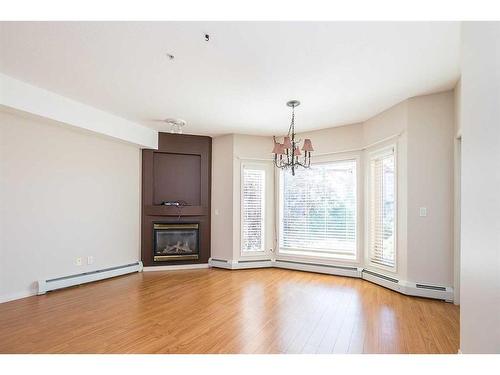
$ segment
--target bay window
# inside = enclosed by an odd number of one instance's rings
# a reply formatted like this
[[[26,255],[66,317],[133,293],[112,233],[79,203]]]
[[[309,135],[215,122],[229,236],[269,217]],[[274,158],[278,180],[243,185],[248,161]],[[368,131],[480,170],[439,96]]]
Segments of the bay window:
[[[355,259],[357,247],[357,186],[356,167],[357,163],[355,159],[312,164],[311,169],[299,169],[293,177],[289,171],[280,171],[279,206],[280,215],[279,244],[279,253],[307,256]]]

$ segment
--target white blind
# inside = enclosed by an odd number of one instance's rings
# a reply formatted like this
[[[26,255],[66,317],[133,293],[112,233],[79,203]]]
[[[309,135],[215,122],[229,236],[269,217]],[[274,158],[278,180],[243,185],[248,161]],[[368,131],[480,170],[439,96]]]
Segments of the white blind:
[[[285,250],[296,250],[309,252],[319,255],[323,253],[331,253],[356,254],[356,218],[357,214],[356,179],[356,160],[346,160],[319,164],[315,164],[309,169],[299,169],[293,177],[289,171],[282,171],[281,198],[281,225],[280,248]]]
[[[371,261],[375,263],[390,267],[394,267],[395,263],[395,159],[393,151],[389,153],[375,157],[370,160],[370,191],[369,208],[370,212],[369,235],[369,248]]]
[[[265,214],[265,171],[260,169],[243,168],[242,194],[242,252],[264,251],[264,236]]]

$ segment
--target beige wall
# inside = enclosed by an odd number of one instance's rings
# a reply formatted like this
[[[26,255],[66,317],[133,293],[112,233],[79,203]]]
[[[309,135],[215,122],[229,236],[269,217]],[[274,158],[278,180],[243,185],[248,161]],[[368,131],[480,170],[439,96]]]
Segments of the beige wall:
[[[138,147],[88,134],[38,120],[0,112],[0,299],[5,300],[22,297],[34,291],[34,281],[70,275],[134,262],[139,259],[140,234],[140,151]],[[86,256],[94,256],[93,265],[86,265]],[[75,266],[76,257],[83,257],[83,266]]]
[[[370,145],[403,132],[407,129],[408,117],[408,101],[404,101],[371,118],[363,123],[363,141],[364,145]]]
[[[397,150],[398,179],[397,183],[398,205],[398,254],[396,276],[402,280],[448,286],[453,286],[453,150],[454,114],[453,91],[408,99],[362,123],[298,134],[299,139],[311,138],[314,144],[316,160],[327,157],[333,158],[346,156],[360,158],[358,174],[363,175],[367,154],[387,145],[395,145]],[[271,138],[240,135],[234,135],[233,155],[234,159],[232,171],[222,167],[226,178],[232,179],[233,197],[233,233],[226,238],[226,244],[232,235],[233,248],[231,260],[239,260],[240,200],[240,177],[241,159],[269,159],[272,142]],[[359,183],[358,198],[360,209],[358,215],[361,219],[358,232],[358,240],[360,244],[358,265],[371,267],[365,256],[364,245],[364,182],[362,178]],[[428,216],[424,218],[419,216],[419,207],[428,207]],[[214,206],[223,204],[215,199]],[[327,262],[323,259],[324,263],[339,263],[335,261]],[[223,252],[227,256],[230,250]],[[215,140],[214,149],[218,146]]]
[[[500,177],[500,49],[500,22],[464,22],[462,26],[462,95],[461,99],[462,155],[461,217],[462,221],[460,287],[460,348],[463,353],[500,353]]]
[[[407,137],[408,141],[407,166],[408,211],[407,254],[408,280],[417,282],[453,286],[453,177],[454,165],[453,161],[454,147],[454,99],[453,92],[442,93],[417,97],[408,100],[408,120]],[[419,207],[427,207],[427,217],[419,217]]]
[[[233,196],[234,192],[233,185],[233,155],[234,135],[227,135],[213,138],[212,149],[212,201],[211,205],[212,209],[211,234],[211,257],[214,259],[221,259],[223,260],[232,259],[233,253]]]
[[[325,129],[298,134],[298,138],[302,139],[310,138],[313,142],[314,150],[314,155],[319,155],[331,153],[336,153],[346,151],[358,150],[364,146],[363,133],[363,123],[355,124]]]
[[[455,117],[454,133],[456,137],[460,137],[461,136],[462,128],[462,123],[461,125],[462,120],[461,111],[462,89],[462,84],[461,80],[459,80],[456,85],[454,89]]]

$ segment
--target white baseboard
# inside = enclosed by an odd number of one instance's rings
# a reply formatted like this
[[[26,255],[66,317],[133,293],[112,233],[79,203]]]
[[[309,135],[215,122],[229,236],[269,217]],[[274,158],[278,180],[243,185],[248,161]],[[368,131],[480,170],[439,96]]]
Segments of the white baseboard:
[[[210,264],[206,263],[202,263],[204,264],[189,264],[181,265],[159,266],[151,266],[143,267],[143,272],[162,271],[182,270],[193,269],[197,269],[208,268]]]
[[[453,297],[454,295],[452,287],[447,287],[431,285],[425,283],[421,284],[404,280],[400,280],[381,274],[374,273],[373,271],[365,270],[361,273],[363,279],[374,283],[406,295],[413,296],[444,300],[447,302],[453,302]]]
[[[264,268],[268,268],[273,267],[273,261],[269,259],[265,260],[249,260],[231,261],[218,259],[214,259],[210,258],[209,261],[210,266],[217,268],[221,268],[233,270],[241,269]]]
[[[403,281],[405,280],[399,282],[403,289],[402,293],[407,295],[421,297],[437,299],[444,300],[447,302],[453,303],[454,297],[454,291],[452,287],[435,287],[426,285],[418,284],[413,282]]]
[[[35,295],[38,293],[34,290],[27,290],[25,291],[11,293],[3,295],[0,295],[0,303],[3,303],[28,297],[30,297]]]

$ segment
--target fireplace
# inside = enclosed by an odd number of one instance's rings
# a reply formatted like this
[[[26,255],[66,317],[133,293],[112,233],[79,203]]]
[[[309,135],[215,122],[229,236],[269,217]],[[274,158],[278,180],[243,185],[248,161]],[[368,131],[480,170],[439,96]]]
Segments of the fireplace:
[[[153,224],[154,238],[153,257],[154,261],[167,261],[190,260],[197,260],[199,257],[199,224],[177,223],[157,223]]]
[[[158,150],[142,149],[142,204],[141,227],[141,259],[145,267],[196,264],[207,264],[210,257],[211,233],[211,151],[212,141],[211,137],[166,133],[160,132],[158,138]],[[181,202],[185,201],[187,205],[176,206],[163,204],[167,202]]]

